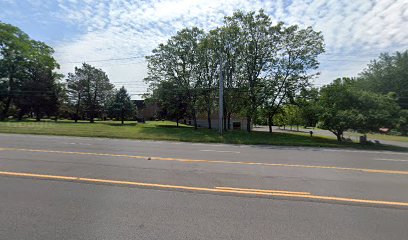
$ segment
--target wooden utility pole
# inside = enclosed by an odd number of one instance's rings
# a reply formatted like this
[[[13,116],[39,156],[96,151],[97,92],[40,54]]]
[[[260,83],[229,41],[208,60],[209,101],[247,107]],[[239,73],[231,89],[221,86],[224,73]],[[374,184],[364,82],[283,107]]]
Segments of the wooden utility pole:
[[[219,133],[222,134],[223,134],[223,115],[224,111],[223,104],[223,77],[222,60],[222,56],[221,54],[220,61],[220,71],[219,88],[219,127]]]

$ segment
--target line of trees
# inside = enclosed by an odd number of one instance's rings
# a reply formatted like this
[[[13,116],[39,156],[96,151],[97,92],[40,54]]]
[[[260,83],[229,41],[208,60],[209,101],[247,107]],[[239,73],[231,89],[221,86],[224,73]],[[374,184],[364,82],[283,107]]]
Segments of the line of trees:
[[[260,110],[267,117],[271,132],[273,118],[284,103],[291,101],[303,91],[310,88],[310,80],[319,74],[315,71],[319,64],[317,58],[324,50],[322,33],[314,31],[311,27],[301,28],[296,25],[287,26],[282,23],[273,24],[270,17],[262,10],[258,12],[252,12],[246,13],[238,11],[231,16],[226,17],[222,26],[207,32],[196,27],[183,29],[165,43],[158,46],[147,59],[148,65],[148,77],[144,80],[149,83],[152,93],[150,97],[158,102],[169,116],[178,120],[187,117],[193,120],[195,128],[197,128],[197,114],[206,113],[209,127],[211,128],[211,115],[217,109],[219,80],[221,74],[224,78],[224,117],[225,127],[229,127],[231,115],[241,115],[247,119],[247,130],[251,132],[251,126],[260,114]]]
[[[320,89],[313,89],[300,95],[301,97],[290,103],[283,106],[275,117],[275,123],[280,126],[291,125],[317,126],[330,131],[341,141],[343,133],[348,130],[353,130],[364,134],[370,132],[378,132],[380,128],[384,128],[393,129],[394,133],[407,136],[408,130],[408,50],[401,52],[397,52],[393,55],[387,53],[381,54],[377,60],[373,60],[363,72],[356,78],[340,78],[325,86]]]
[[[397,133],[408,135],[408,51],[380,55],[377,60],[373,60],[357,78],[341,78],[319,89],[312,87],[311,80],[318,75],[317,69],[319,65],[317,58],[324,50],[323,36],[309,27],[288,26],[282,23],[273,24],[269,16],[261,11],[245,13],[239,11],[225,18],[223,25],[208,32],[195,27],[183,29],[165,43],[161,44],[147,57],[148,75],[145,80],[150,84],[151,93],[148,97],[160,106],[165,117],[178,120],[185,118],[192,119],[197,129],[197,114],[206,114],[211,129],[211,117],[218,109],[219,77],[224,77],[224,126],[229,128],[232,115],[247,118],[247,130],[251,131],[251,124],[268,124],[270,133],[273,125],[293,125],[316,126],[331,131],[341,142],[344,131],[351,130],[365,133],[383,128],[391,128]],[[125,88],[116,90],[103,70],[85,63],[69,74],[66,79],[55,71],[60,67],[53,57],[54,50],[42,42],[34,40],[16,27],[0,22],[0,119],[32,117],[38,120],[47,117],[60,117],[93,122],[95,118],[128,119],[133,119],[137,110]]]
[[[88,119],[93,124],[95,117],[104,118],[108,117],[121,120],[123,125],[124,119],[134,119],[137,111],[135,104],[131,100],[130,96],[125,88],[123,87],[118,90],[114,89],[114,85],[110,83],[109,79],[105,72],[88,64],[84,63],[81,68],[76,67],[74,73],[69,73],[67,80],[67,94],[69,101],[75,112],[73,117],[76,123],[80,119]]]
[[[25,114],[32,113],[39,120],[43,114],[51,115],[55,115],[57,112],[61,103],[58,100],[63,91],[63,87],[58,81],[62,76],[52,71],[59,67],[55,59],[52,57],[53,49],[44,43],[30,39],[29,36],[16,27],[6,24],[0,22],[0,109],[0,119],[2,120],[12,114],[21,119]]]
[[[342,99],[348,98],[355,100],[344,104],[343,109],[347,109],[349,112],[340,111],[336,114],[343,113],[347,116],[342,119],[350,119],[341,121],[347,122],[346,126],[337,129],[337,133],[350,129],[364,133],[371,131],[377,132],[380,127],[392,128],[398,134],[407,135],[408,129],[408,50],[393,54],[384,53],[380,55],[378,59],[371,61],[368,65],[357,78],[351,79],[336,80],[331,84],[325,87],[321,91],[321,102],[323,109],[328,101],[324,101],[325,96],[330,96],[329,98],[333,99],[335,95],[333,92],[343,92]],[[323,121],[323,126],[330,130]],[[341,106],[340,102],[335,106]]]
[[[197,129],[197,114],[206,114],[210,129],[212,112],[218,111],[218,100],[219,78],[224,77],[224,128],[230,127],[230,120],[233,115],[247,118],[247,130],[251,132],[251,125],[257,123],[268,124],[270,133],[273,125],[292,125],[317,126],[331,131],[340,142],[344,131],[353,130],[363,133],[378,131],[380,127],[392,128],[402,134],[407,135],[408,115],[408,82],[406,77],[408,70],[408,51],[394,55],[382,54],[379,59],[371,62],[358,78],[341,78],[319,89],[312,87],[311,80],[318,75],[317,69],[319,65],[318,56],[324,52],[323,38],[320,32],[314,31],[311,27],[301,28],[295,25],[289,26],[282,23],[273,24],[269,16],[261,11],[245,13],[240,11],[226,17],[222,26],[206,32],[196,27],[183,29],[173,36],[165,43],[161,44],[147,57],[148,67],[148,77],[144,80],[150,84],[151,93],[149,97],[161,106],[165,117],[178,120],[184,118],[192,119]]]
[[[123,124],[124,119],[134,119],[136,112],[136,106],[131,101],[130,96],[123,86],[119,91],[114,88],[105,72],[88,64],[84,63],[81,68],[75,68],[74,73],[69,73],[65,83],[63,80],[64,76],[55,72],[60,67],[53,57],[54,50],[43,42],[33,40],[17,27],[0,22],[0,121],[12,116],[20,120],[24,117],[33,117],[38,121],[45,117],[58,119],[58,117],[73,118],[76,122],[81,119],[88,119],[91,123],[96,118],[107,118],[121,119]]]

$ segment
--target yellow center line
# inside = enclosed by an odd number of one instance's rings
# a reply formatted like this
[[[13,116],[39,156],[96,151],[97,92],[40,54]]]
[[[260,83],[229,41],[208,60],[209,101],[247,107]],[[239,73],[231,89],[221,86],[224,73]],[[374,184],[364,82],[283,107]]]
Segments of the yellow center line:
[[[0,175],[7,176],[11,176],[26,177],[30,177],[47,179],[60,180],[67,180],[72,181],[80,179],[77,177],[62,176],[54,175],[36,174],[29,173],[11,172],[0,171]]]
[[[50,175],[30,173],[0,171],[0,176],[25,177],[53,180],[62,180],[74,182],[96,183],[100,183],[116,185],[148,187],[166,189],[174,189],[205,192],[228,193],[247,195],[270,196],[296,198],[319,200],[349,203],[360,203],[376,205],[384,205],[393,206],[408,207],[408,202],[400,202],[376,200],[359,199],[338,197],[324,196],[301,194],[294,194],[297,193],[304,193],[302,192],[295,192],[285,191],[289,193],[282,193],[271,190],[263,190],[266,191],[272,191],[270,192],[264,192],[260,189],[247,189],[251,191],[246,191],[245,188],[237,188],[219,187],[211,188],[197,187],[173,185],[161,184],[147,183],[128,181],[101,179],[66,176]],[[235,190],[237,189],[243,189],[241,190]]]
[[[256,192],[273,193],[293,194],[298,195],[309,195],[312,193],[308,192],[295,192],[291,191],[273,190],[255,189],[245,188],[241,188],[223,187],[215,187],[216,189],[231,190],[243,191]]]
[[[340,170],[347,171],[354,171],[368,173],[397,174],[398,175],[408,175],[408,171],[390,170],[375,169],[355,168],[342,167],[330,166],[312,165],[292,164],[268,163],[254,162],[230,161],[218,160],[206,160],[192,159],[174,158],[154,157],[133,155],[121,154],[101,153],[83,152],[65,151],[51,150],[33,149],[11,148],[0,148],[0,150],[7,151],[17,151],[34,152],[47,153],[68,154],[79,155],[102,156],[119,157],[141,159],[146,159],[160,161],[174,161],[188,163],[211,163],[226,164],[249,165],[267,166],[274,167],[292,167],[299,168],[322,169]]]

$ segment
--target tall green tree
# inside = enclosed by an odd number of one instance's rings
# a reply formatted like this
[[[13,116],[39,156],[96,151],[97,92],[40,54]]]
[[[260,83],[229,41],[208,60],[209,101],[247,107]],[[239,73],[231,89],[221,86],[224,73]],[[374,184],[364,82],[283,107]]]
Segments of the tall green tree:
[[[180,31],[174,36],[169,39],[166,44],[160,44],[159,47],[153,50],[153,54],[147,57],[148,65],[148,77],[144,80],[149,83],[150,83],[152,88],[164,81],[167,81],[179,87],[174,94],[180,94],[180,96],[186,96],[188,104],[188,112],[194,122],[195,129],[197,129],[197,124],[198,102],[202,86],[202,71],[199,71],[199,49],[198,45],[204,37],[204,31],[198,28],[194,27],[189,29],[187,28]]]
[[[244,112],[245,108],[244,108],[246,101],[246,89],[245,80],[242,76],[240,69],[241,69],[240,59],[243,45],[239,42],[240,40],[239,36],[240,32],[238,25],[231,21],[225,21],[224,26],[214,30],[218,39],[219,53],[220,53],[218,65],[222,59],[223,64],[222,71],[223,69],[224,89],[224,124],[225,130],[230,129],[231,125],[231,118],[232,114],[239,115]]]
[[[362,133],[366,133],[370,131],[377,131],[382,127],[391,127],[396,124],[396,119],[398,115],[399,108],[393,95],[383,95],[361,90],[355,88],[355,83],[353,79],[344,78],[342,79],[337,79],[332,83],[326,86],[321,89],[320,99],[319,103],[322,111],[320,115],[319,127],[330,131],[337,137],[338,141],[342,141],[342,136],[345,131],[351,129]]]
[[[2,80],[0,77],[0,110],[2,117],[4,107],[6,101],[5,101],[8,95],[8,88],[6,80]]]
[[[84,72],[79,70],[78,68],[75,68],[75,73],[68,73],[67,84],[68,101],[69,101],[74,108],[75,110],[74,117],[75,123],[76,121],[77,123],[80,118],[81,112],[83,112],[82,101],[84,97],[85,93],[85,87],[86,83],[85,78],[87,77],[83,75]]]
[[[246,13],[239,11],[235,12],[233,16],[225,18],[226,25],[238,29],[237,39],[241,44],[241,49],[238,62],[239,64],[240,77],[242,77],[245,83],[245,92],[241,95],[245,98],[246,104],[244,110],[247,120],[247,131],[251,131],[251,126],[252,122],[256,117],[257,108],[261,105],[263,98],[262,91],[263,83],[261,74],[267,65],[271,50],[270,39],[270,35],[272,31],[271,18],[262,10],[258,13],[252,12]]]
[[[292,103],[293,104],[299,107],[300,113],[304,123],[305,127],[314,127],[318,124],[319,118],[320,106],[318,102],[319,98],[319,89],[315,88],[311,87],[313,88],[305,88],[301,90]]]
[[[216,90],[219,76],[218,68],[219,64],[219,45],[218,47],[219,36],[217,31],[212,31],[206,35],[199,43],[197,52],[198,56],[198,68],[197,68],[199,80],[198,97],[198,111],[205,112],[207,113],[208,128],[211,129],[212,127],[211,115],[214,109],[216,100],[217,92]]]
[[[183,118],[188,116],[188,107],[189,105],[187,96],[185,91],[180,91],[179,87],[172,82],[167,81],[163,81],[157,85],[157,86],[153,91],[153,93],[148,100],[152,101],[157,103],[161,110],[160,115],[164,118],[170,120],[176,120],[177,126],[179,126],[179,121]]]
[[[399,132],[403,135],[408,135],[408,109],[402,109],[399,113],[399,118],[398,116],[397,124],[396,126]]]
[[[289,125],[292,131],[292,126],[297,126],[297,130],[299,130],[299,126],[303,124],[304,124],[304,120],[302,116],[302,112],[300,107],[296,105],[289,104],[285,104],[280,107],[280,108],[273,117],[273,120],[276,125],[280,126],[284,126]]]
[[[286,113],[283,108],[284,107],[280,107],[274,116],[273,115],[273,120],[274,124],[280,127],[283,126],[285,128],[289,123],[288,124],[288,119],[285,114],[287,114]]]
[[[396,128],[402,135],[407,135],[407,128],[408,116],[406,112],[408,109],[408,50],[401,52],[395,52],[394,54],[384,53],[379,56],[379,58],[370,62],[367,67],[360,75],[355,85],[360,89],[366,90],[381,94],[395,93],[399,105],[402,109],[399,115],[399,122],[396,126]]]
[[[224,25],[206,33],[196,28],[182,30],[168,40],[166,44],[161,44],[147,57],[148,65],[148,75],[146,79],[152,90],[158,88],[160,83],[165,82],[171,83],[178,88],[174,93],[186,98],[188,103],[187,111],[193,119],[196,127],[196,112],[206,112],[209,127],[211,127],[211,116],[218,104],[218,93],[220,74],[224,80],[224,96],[223,100],[224,126],[230,126],[230,119],[233,114],[247,117],[247,130],[251,131],[252,122],[257,118],[258,113],[267,113],[271,126],[273,116],[283,103],[290,103],[299,94],[300,90],[308,87],[310,79],[317,75],[314,71],[318,66],[317,56],[324,51],[323,39],[321,33],[313,31],[311,27],[302,29],[297,26],[286,27],[282,22],[273,26],[271,18],[261,9],[258,13],[252,12],[246,13],[238,11],[231,16],[225,18]]]
[[[108,104],[108,110],[109,116],[121,120],[122,126],[124,123],[125,119],[133,118],[136,115],[137,111],[136,106],[131,100],[131,98],[124,86],[122,86],[113,96]]]
[[[372,61],[361,74],[356,84],[360,89],[371,91],[381,94],[387,94],[391,92],[396,93],[400,107],[404,109],[408,109],[408,50],[407,50],[393,54],[384,53],[380,55],[378,59]]]
[[[8,114],[12,101],[15,97],[15,92],[18,88],[21,80],[21,73],[23,73],[23,66],[29,55],[28,53],[31,47],[29,36],[18,28],[9,24],[0,22],[0,78],[2,81],[3,88],[1,93],[3,101],[2,102],[2,107],[0,117],[2,120],[9,115]]]
[[[29,112],[33,112],[38,122],[44,115],[51,116],[57,116],[60,103],[59,100],[61,90],[62,92],[63,85],[60,84],[61,74],[58,74],[52,71],[60,66],[52,56],[54,52],[52,48],[41,42],[32,41],[29,59],[24,64],[24,80],[20,82],[19,88],[16,92],[15,104],[19,110],[18,114],[18,118],[21,119],[23,115]]]
[[[283,106],[284,116],[285,116],[287,125],[293,126],[297,126],[297,130],[299,130],[298,126],[304,124],[304,122],[301,113],[301,109],[296,105],[292,105],[288,104],[288,105]]]
[[[9,111],[12,104],[18,111],[18,118],[21,118],[24,114],[34,112],[37,120],[40,120],[43,114],[49,115],[56,115],[59,106],[58,95],[59,88],[62,87],[59,83],[60,75],[54,72],[59,66],[53,56],[54,50],[44,43],[30,39],[30,37],[18,28],[11,25],[0,22],[0,75],[2,90],[1,94],[2,106],[2,110],[0,114],[0,119],[3,119],[9,115]]]
[[[274,114],[276,114],[282,104],[286,102],[293,104],[296,97],[303,90],[310,86],[310,80],[318,75],[317,69],[319,65],[317,57],[324,52],[324,46],[322,32],[316,32],[310,27],[302,29],[295,25],[287,27],[279,25],[276,27],[278,32],[276,37],[273,38],[273,42],[277,47],[275,52],[271,54],[271,58],[266,69],[265,88],[265,102],[264,107],[266,110],[268,119],[269,131],[272,132],[272,121]]]
[[[68,89],[71,94],[71,99],[78,99],[74,102],[79,110],[82,106],[90,122],[93,123],[94,119],[97,115],[102,113],[106,108],[109,97],[112,96],[114,87],[109,81],[109,79],[105,72],[88,64],[84,63],[81,68],[76,67],[74,73],[68,75],[67,84]]]
[[[282,23],[273,25],[269,17],[262,10],[258,13],[252,12],[245,14],[241,12],[237,12],[231,17],[227,17],[226,24],[229,26],[233,26],[239,30],[238,38],[241,45],[240,51],[240,56],[238,62],[241,75],[245,83],[246,99],[247,103],[245,107],[245,111],[247,116],[247,130],[250,131],[251,118],[255,118],[256,110],[260,106],[266,110],[269,124],[270,132],[272,132],[272,122],[273,116],[278,110],[281,104],[288,100],[293,99],[301,90],[309,85],[309,80],[318,74],[312,70],[317,70],[319,63],[317,59],[319,54],[324,52],[323,38],[321,33],[315,31],[310,27],[302,29],[295,25],[287,27]]]

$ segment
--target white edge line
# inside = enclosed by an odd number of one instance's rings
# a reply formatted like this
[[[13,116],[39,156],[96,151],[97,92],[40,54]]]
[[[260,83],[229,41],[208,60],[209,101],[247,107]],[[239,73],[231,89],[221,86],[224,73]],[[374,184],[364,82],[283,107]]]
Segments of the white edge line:
[[[238,154],[241,152],[235,151],[229,151],[215,150],[200,150],[198,151],[207,152],[211,152],[226,153],[238,153]]]
[[[373,160],[380,161],[385,161],[400,162],[408,162],[408,160],[402,159],[386,159],[378,158]]]

